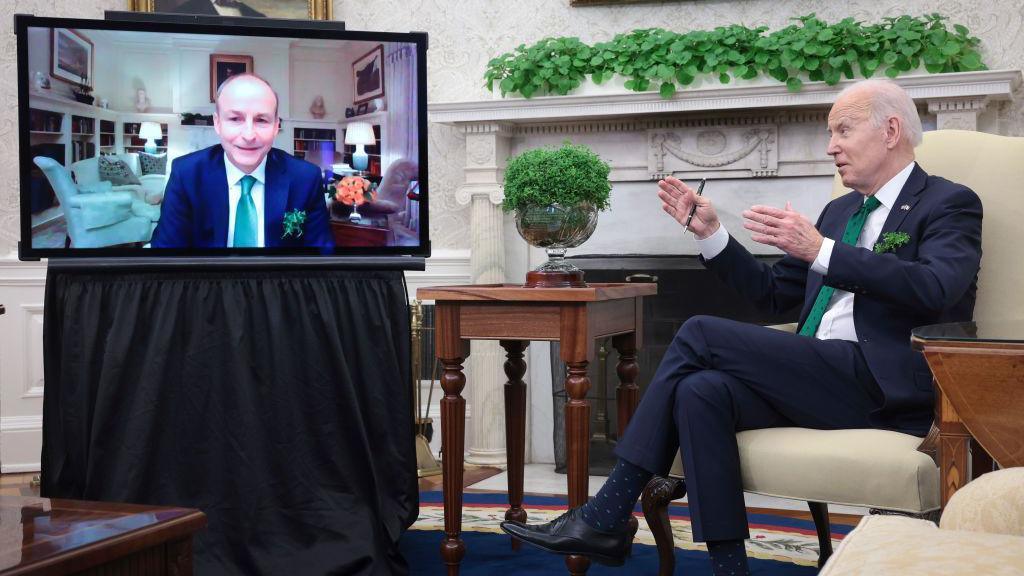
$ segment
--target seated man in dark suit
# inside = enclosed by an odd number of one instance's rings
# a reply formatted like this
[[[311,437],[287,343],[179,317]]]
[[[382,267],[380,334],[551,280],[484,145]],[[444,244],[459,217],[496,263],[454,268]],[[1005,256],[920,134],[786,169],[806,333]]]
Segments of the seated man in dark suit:
[[[512,535],[555,552],[585,554],[605,563],[621,563],[632,537],[626,521],[651,474],[666,474],[678,448],[683,458],[694,539],[708,544],[714,574],[749,574],[743,540],[749,537],[735,433],[742,430],[786,426],[826,429],[881,428],[924,436],[930,427],[933,410],[932,378],[922,355],[909,347],[910,329],[922,325],[971,319],[981,256],[982,206],[974,191],[924,172],[914,161],[914,148],[921,140],[922,126],[912,99],[896,84],[885,80],[867,80],[843,90],[829,113],[829,150],[845,186],[854,190],[826,205],[815,225],[789,207],[753,206],[742,214],[753,241],[780,248],[787,255],[771,267],[759,262],[721,226],[712,202],[673,177],[658,183],[664,210],[682,225],[695,204],[697,212],[688,229],[696,236],[703,263],[724,281],[759,305],[779,312],[802,306],[798,335],[714,317],[691,317],[676,335],[616,450],[620,460],[595,499],[542,527],[506,522],[501,526]]]
[[[265,80],[252,74],[230,76],[218,89],[213,125],[222,143],[178,158],[173,162],[162,205],[160,219],[151,243],[154,248],[230,248],[299,246],[333,248],[333,241],[324,197],[322,176],[318,167],[272,147],[278,128],[277,95]],[[300,228],[285,225],[286,218]]]

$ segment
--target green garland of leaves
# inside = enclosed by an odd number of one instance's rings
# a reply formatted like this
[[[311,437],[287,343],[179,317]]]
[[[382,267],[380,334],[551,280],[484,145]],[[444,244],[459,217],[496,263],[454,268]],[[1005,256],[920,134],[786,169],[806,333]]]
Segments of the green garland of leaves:
[[[663,98],[669,98],[680,88],[691,84],[699,75],[716,75],[723,85],[735,78],[750,79],[764,74],[786,84],[791,92],[802,89],[802,76],[834,86],[842,78],[871,77],[880,70],[890,79],[923,65],[929,73],[972,71],[986,69],[977,48],[981,41],[960,23],[947,30],[946,18],[935,13],[918,17],[904,15],[869,25],[848,18],[831,25],[811,14],[795,19],[798,23],[766,35],[767,27],[750,28],[736,25],[682,34],[658,28],[640,29],[616,36],[613,40],[589,46],[574,37],[546,38],[529,47],[524,44],[490,61],[485,74],[486,87],[493,92],[495,81],[503,95],[516,92],[527,98],[537,94],[566,94],[575,89],[589,75],[598,85],[618,74],[627,78],[626,89],[642,92],[657,86]]]

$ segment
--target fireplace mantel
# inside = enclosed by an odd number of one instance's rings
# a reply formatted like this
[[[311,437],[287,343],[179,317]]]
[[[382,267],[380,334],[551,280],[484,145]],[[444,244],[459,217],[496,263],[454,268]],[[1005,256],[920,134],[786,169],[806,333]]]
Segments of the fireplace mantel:
[[[489,122],[519,124],[543,123],[557,121],[632,117],[648,115],[727,111],[829,107],[841,90],[855,82],[851,79],[831,86],[821,82],[809,82],[798,92],[790,92],[784,84],[772,80],[754,81],[677,91],[671,99],[662,99],[658,92],[632,92],[522,98],[507,98],[478,101],[433,103],[429,104],[429,118],[431,122],[460,125],[466,123]],[[980,100],[982,105],[992,100],[1006,100],[1021,83],[1021,70],[996,70],[974,72],[913,75],[894,79],[917,101]]]
[[[457,127],[466,137],[465,182],[456,193],[457,202],[470,205],[471,275],[474,283],[497,283],[522,280],[523,270],[529,268],[530,253],[520,245],[505,246],[504,218],[500,208],[504,170],[509,156],[526,148],[558,143],[567,138],[589,145],[612,166],[613,208],[588,244],[600,254],[610,245],[625,251],[614,253],[653,253],[679,246],[678,232],[658,225],[636,226],[636,222],[658,222],[661,207],[647,199],[651,181],[670,173],[685,178],[712,178],[720,214],[727,229],[742,229],[737,214],[756,193],[761,203],[792,201],[795,208],[812,217],[823,207],[834,165],[825,152],[828,136],[824,128],[828,110],[838,93],[855,81],[845,81],[833,86],[811,81],[795,94],[779,82],[758,80],[727,85],[707,84],[678,91],[671,99],[662,99],[657,92],[607,92],[606,87],[592,87],[601,93],[428,104],[429,120]],[[928,128],[977,130],[978,118],[990,102],[1012,99],[1023,81],[1019,69],[911,76],[896,79],[919,105]],[[472,410],[475,416],[469,436],[467,462],[502,466],[505,460],[501,389],[506,377],[498,368],[504,356],[496,343],[473,341],[469,365]],[[529,365],[532,390],[550,379],[543,354],[532,352]],[[621,230],[619,237],[602,239],[602,230]],[[506,278],[506,261],[515,273]],[[633,250],[638,244],[655,250]]]

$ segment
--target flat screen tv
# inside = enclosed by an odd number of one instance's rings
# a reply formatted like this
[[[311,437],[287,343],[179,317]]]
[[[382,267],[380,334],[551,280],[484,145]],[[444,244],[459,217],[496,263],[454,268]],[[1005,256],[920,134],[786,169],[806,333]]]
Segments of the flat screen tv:
[[[23,259],[90,257],[327,256],[429,256],[426,115],[426,34],[347,31],[341,26],[270,25],[251,19],[204,21],[198,18],[160,21],[45,18],[17,15],[21,228],[20,254]]]

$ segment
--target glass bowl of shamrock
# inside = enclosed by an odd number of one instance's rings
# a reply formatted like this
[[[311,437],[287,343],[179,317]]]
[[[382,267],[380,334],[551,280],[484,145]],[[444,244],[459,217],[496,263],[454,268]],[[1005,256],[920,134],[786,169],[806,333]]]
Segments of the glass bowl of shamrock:
[[[351,207],[351,212],[348,216],[348,219],[353,222],[357,222],[361,220],[362,216],[358,211],[358,207],[363,204],[369,202],[373,202],[376,196],[376,191],[377,185],[362,177],[358,176],[345,176],[338,181],[335,185],[335,193],[334,197],[337,202]]]

